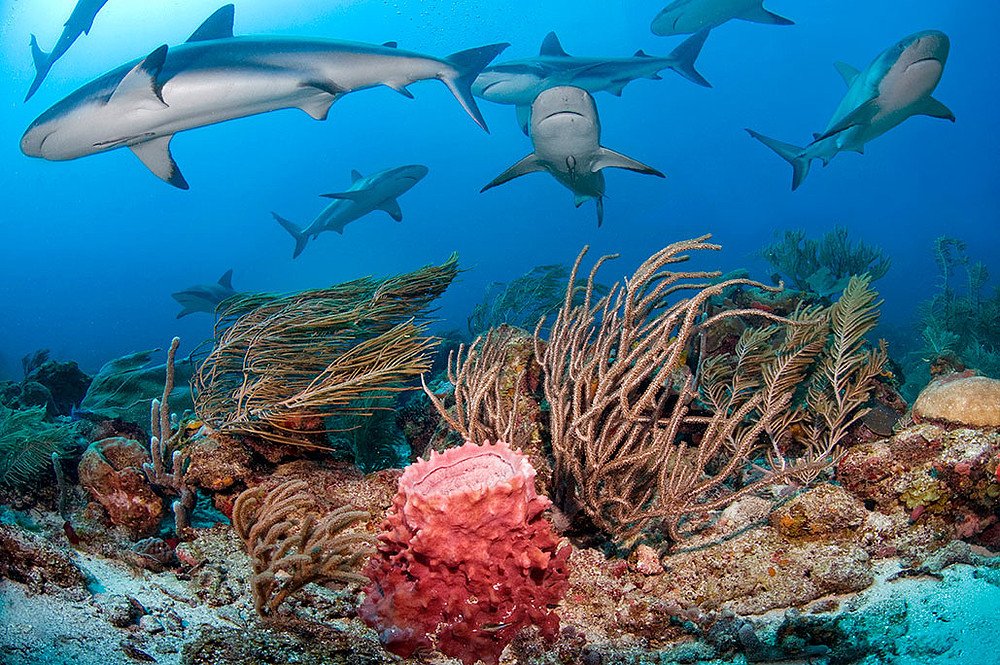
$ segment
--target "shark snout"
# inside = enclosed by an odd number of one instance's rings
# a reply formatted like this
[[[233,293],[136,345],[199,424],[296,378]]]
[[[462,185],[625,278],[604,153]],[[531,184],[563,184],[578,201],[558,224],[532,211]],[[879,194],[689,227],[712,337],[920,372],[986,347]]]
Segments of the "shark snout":
[[[918,62],[924,60],[937,60],[943,65],[947,60],[950,50],[950,41],[946,34],[939,31],[934,30],[919,33],[915,41],[909,46],[908,50],[912,53],[913,61]]]

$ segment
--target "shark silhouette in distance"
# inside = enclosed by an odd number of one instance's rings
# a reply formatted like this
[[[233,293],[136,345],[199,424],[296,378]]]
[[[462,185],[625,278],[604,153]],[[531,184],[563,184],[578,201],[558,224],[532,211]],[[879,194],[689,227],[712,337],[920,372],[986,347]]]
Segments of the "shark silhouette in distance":
[[[98,13],[108,0],[79,0],[64,25],[63,30],[55,45],[50,53],[45,53],[38,45],[36,37],[33,33],[30,40],[31,53],[36,74],[23,101],[27,102],[39,88],[53,64],[64,55],[73,43],[83,34],[88,34]]]
[[[402,221],[402,213],[397,198],[411,188],[428,173],[428,167],[421,165],[408,165],[383,170],[366,177],[353,169],[351,186],[344,192],[325,194],[321,196],[334,199],[308,226],[302,228],[273,212],[271,214],[295,239],[293,258],[297,258],[305,248],[310,238],[315,239],[323,231],[334,231],[341,234],[346,225],[376,210],[384,211],[397,222]]]
[[[487,128],[470,90],[476,77],[508,44],[496,44],[459,52],[443,59],[395,48],[394,44],[377,45],[317,38],[232,36],[234,8],[230,3],[216,11],[182,45],[170,48],[164,44],[142,59],[121,66],[84,85],[38,117],[25,132],[19,145],[25,155],[52,160],[70,160],[126,146],[156,175],[176,188],[189,188],[168,148],[176,132],[279,109],[300,108],[318,121],[326,118],[331,105],[346,93],[384,85],[412,98],[408,86],[418,80],[441,79],[469,114],[483,129]]]
[[[764,24],[783,25],[793,25],[792,21],[764,9],[762,5],[763,0],[675,0],[658,13],[651,23],[651,30],[655,35],[666,36],[694,33],[704,29],[712,29],[732,19],[737,19]]]
[[[865,144],[898,125],[910,116],[923,115],[955,121],[955,116],[945,105],[931,96],[941,78],[950,48],[949,38],[941,31],[929,30],[910,35],[883,52],[862,71],[842,62],[835,63],[835,67],[849,87],[824,131],[814,135],[814,140],[804,148],[782,142],[747,129],[750,135],[760,141],[793,166],[792,190],[796,190],[807,176],[812,159],[822,159],[824,167],[841,151],[853,151],[863,154]]]
[[[233,270],[229,268],[215,284],[203,284],[191,286],[171,295],[183,308],[176,318],[182,317],[197,312],[202,312],[214,314],[219,304],[236,293],[232,286],[232,276]]]
[[[661,79],[659,72],[665,69],[671,69],[690,81],[705,87],[712,86],[695,68],[695,62],[708,35],[708,30],[704,30],[686,40],[665,57],[650,56],[640,50],[630,57],[604,58],[571,56],[565,52],[554,32],[550,32],[544,39],[538,56],[530,58],[500,63],[486,67],[473,84],[473,95],[494,103],[515,105],[519,122],[524,132],[528,133],[529,113],[532,102],[545,89],[561,86],[577,87],[592,93],[605,90],[619,97],[628,83],[638,78]]]
[[[562,86],[542,91],[532,104],[529,132],[534,151],[509,168],[483,188],[482,192],[520,176],[537,171],[546,171],[574,193],[577,208],[586,200],[595,199],[599,227],[603,221],[603,200],[605,189],[605,181],[602,169],[612,167],[630,170],[663,178],[662,172],[600,145],[601,129],[595,102],[587,91],[576,87]]]

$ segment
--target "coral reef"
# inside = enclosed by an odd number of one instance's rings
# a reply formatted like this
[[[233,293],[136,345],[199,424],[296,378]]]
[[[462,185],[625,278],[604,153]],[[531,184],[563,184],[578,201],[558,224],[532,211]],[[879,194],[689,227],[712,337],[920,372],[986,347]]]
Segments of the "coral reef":
[[[912,417],[917,422],[932,421],[972,427],[1000,428],[1000,380],[960,373],[954,373],[937,377],[930,382],[918,396],[912,407]]]
[[[163,500],[152,488],[143,470],[144,465],[151,462],[147,451],[138,441],[118,437],[92,442],[79,461],[78,472],[81,486],[104,508],[113,525],[122,527],[134,537],[148,536],[156,532],[164,513]]]
[[[758,254],[768,261],[779,274],[789,280],[798,290],[816,293],[823,296],[831,296],[843,290],[852,276],[868,275],[871,281],[876,281],[887,273],[891,265],[891,260],[883,254],[882,250],[859,241],[856,245],[848,238],[848,228],[836,226],[833,231],[826,233],[821,240],[807,239],[805,230],[785,230],[778,240],[762,249]]]
[[[315,497],[306,491],[308,486],[303,480],[290,480],[267,492],[260,488],[249,489],[238,497],[233,508],[233,524],[253,560],[254,574],[251,580],[255,608],[260,616],[272,616],[288,596],[311,582],[364,582],[368,579],[354,572],[358,565],[368,554],[367,544],[372,539],[366,534],[346,530],[353,524],[371,516],[346,504],[326,514],[317,513]]]
[[[226,308],[218,313],[214,347],[199,365],[193,381],[197,415],[219,432],[254,435],[276,442],[324,447],[325,441],[311,441],[302,434],[325,432],[325,417],[363,410],[355,403],[362,398],[381,398],[401,389],[401,383],[429,368],[428,354],[435,341],[424,332],[428,305],[444,292],[457,273],[457,255],[452,255],[446,263],[379,281],[367,277],[327,288],[280,296],[265,294],[242,294],[226,301]]]
[[[92,419],[119,419],[143,426],[148,420],[151,400],[161,395],[167,372],[167,364],[148,366],[153,353],[161,349],[154,349],[125,355],[105,363],[94,377],[81,403],[80,413]],[[170,396],[176,408],[181,411],[193,409],[189,385],[195,367],[189,357],[176,364],[176,380]]]
[[[73,447],[78,437],[76,429],[73,425],[45,422],[46,412],[43,406],[20,410],[12,410],[0,405],[0,486],[23,486],[29,484],[53,464],[53,455],[58,456]]]
[[[470,665],[480,659],[487,665],[497,665],[501,651],[523,627],[535,625],[548,641],[556,638],[560,619],[549,607],[559,602],[566,590],[568,546],[562,548],[542,514],[550,502],[535,493],[533,469],[525,458],[502,443],[479,445],[470,443],[408,466],[400,479],[398,492],[379,539],[378,551],[364,572],[373,580],[366,588],[367,596],[358,613],[363,620],[377,630],[385,647],[404,658],[423,648],[435,648]]]

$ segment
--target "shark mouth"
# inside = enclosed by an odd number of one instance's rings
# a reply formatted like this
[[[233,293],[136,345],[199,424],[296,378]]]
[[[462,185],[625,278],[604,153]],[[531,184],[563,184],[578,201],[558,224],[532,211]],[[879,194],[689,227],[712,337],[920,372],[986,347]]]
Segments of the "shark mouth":
[[[564,111],[559,111],[546,116],[546,120],[558,117],[565,116],[575,116],[586,119],[582,113],[576,111],[566,110],[562,110]]]

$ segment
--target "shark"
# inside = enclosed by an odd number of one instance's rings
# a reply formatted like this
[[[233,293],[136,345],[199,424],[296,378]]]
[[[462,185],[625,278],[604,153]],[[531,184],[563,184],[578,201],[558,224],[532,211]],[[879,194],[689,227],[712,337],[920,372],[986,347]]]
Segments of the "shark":
[[[236,293],[232,286],[232,277],[233,269],[228,269],[215,284],[201,284],[192,286],[171,295],[182,307],[182,311],[176,315],[178,319],[189,314],[200,312],[214,314],[219,304]]]
[[[356,170],[351,171],[352,183],[346,191],[320,195],[334,200],[307,226],[302,228],[273,212],[272,216],[295,240],[293,259],[298,257],[305,248],[310,238],[316,238],[322,231],[334,231],[341,234],[346,225],[376,210],[382,210],[397,222],[402,221],[402,213],[397,198],[411,188],[428,174],[428,167],[421,165],[406,165],[377,172],[365,177]]]
[[[605,181],[602,169],[611,167],[625,169],[662,178],[664,174],[657,170],[622,154],[601,146],[601,126],[594,99],[586,90],[570,86],[560,86],[542,91],[532,103],[529,134],[534,150],[482,188],[482,192],[528,173],[543,171],[550,173],[557,181],[574,193],[577,208],[586,200],[595,199],[598,227],[603,223],[603,200],[605,189]]]
[[[141,59],[124,64],[87,83],[40,115],[26,130],[19,144],[24,155],[57,161],[74,159],[123,147],[129,148],[152,173],[178,189],[189,188],[169,149],[170,141],[176,133],[220,122],[286,108],[299,108],[317,120],[326,120],[331,104],[350,92],[384,85],[412,99],[409,84],[436,78],[444,83],[479,127],[487,128],[470,89],[475,78],[508,44],[494,44],[462,51],[443,58],[400,49],[392,42],[381,45],[318,38],[233,36],[234,5],[228,4],[216,11],[180,46],[161,45]]]
[[[797,189],[807,176],[812,160],[821,159],[825,167],[840,151],[852,151],[863,154],[865,144],[895,127],[911,116],[922,115],[954,121],[955,117],[950,109],[931,95],[941,79],[950,48],[949,38],[942,31],[928,30],[909,35],[881,53],[863,71],[843,62],[834,63],[848,89],[823,132],[814,134],[814,140],[804,147],[782,142],[749,129],[745,130],[793,166],[792,190]]]
[[[783,25],[791,25],[795,22],[764,9],[762,5],[763,0],[674,0],[657,14],[651,24],[651,30],[655,35],[666,36],[694,33],[704,29],[712,29],[732,19],[737,19],[764,24]]]
[[[704,30],[686,40],[665,57],[651,56],[640,49],[631,57],[605,58],[571,56],[563,48],[556,34],[551,31],[543,40],[538,56],[530,58],[499,63],[485,68],[471,87],[474,95],[491,102],[516,106],[518,120],[524,132],[528,133],[528,114],[533,101],[544,89],[561,86],[572,86],[591,92],[606,91],[620,97],[626,84],[638,78],[660,80],[659,71],[670,69],[697,85],[711,87],[710,83],[695,69],[695,62],[708,35],[708,30]]]
[[[30,40],[31,54],[36,74],[23,101],[27,102],[39,88],[54,63],[65,54],[75,41],[83,34],[89,34],[97,14],[108,0],[79,0],[65,23],[61,34],[51,52],[45,53],[38,45],[36,36],[32,34]]]

